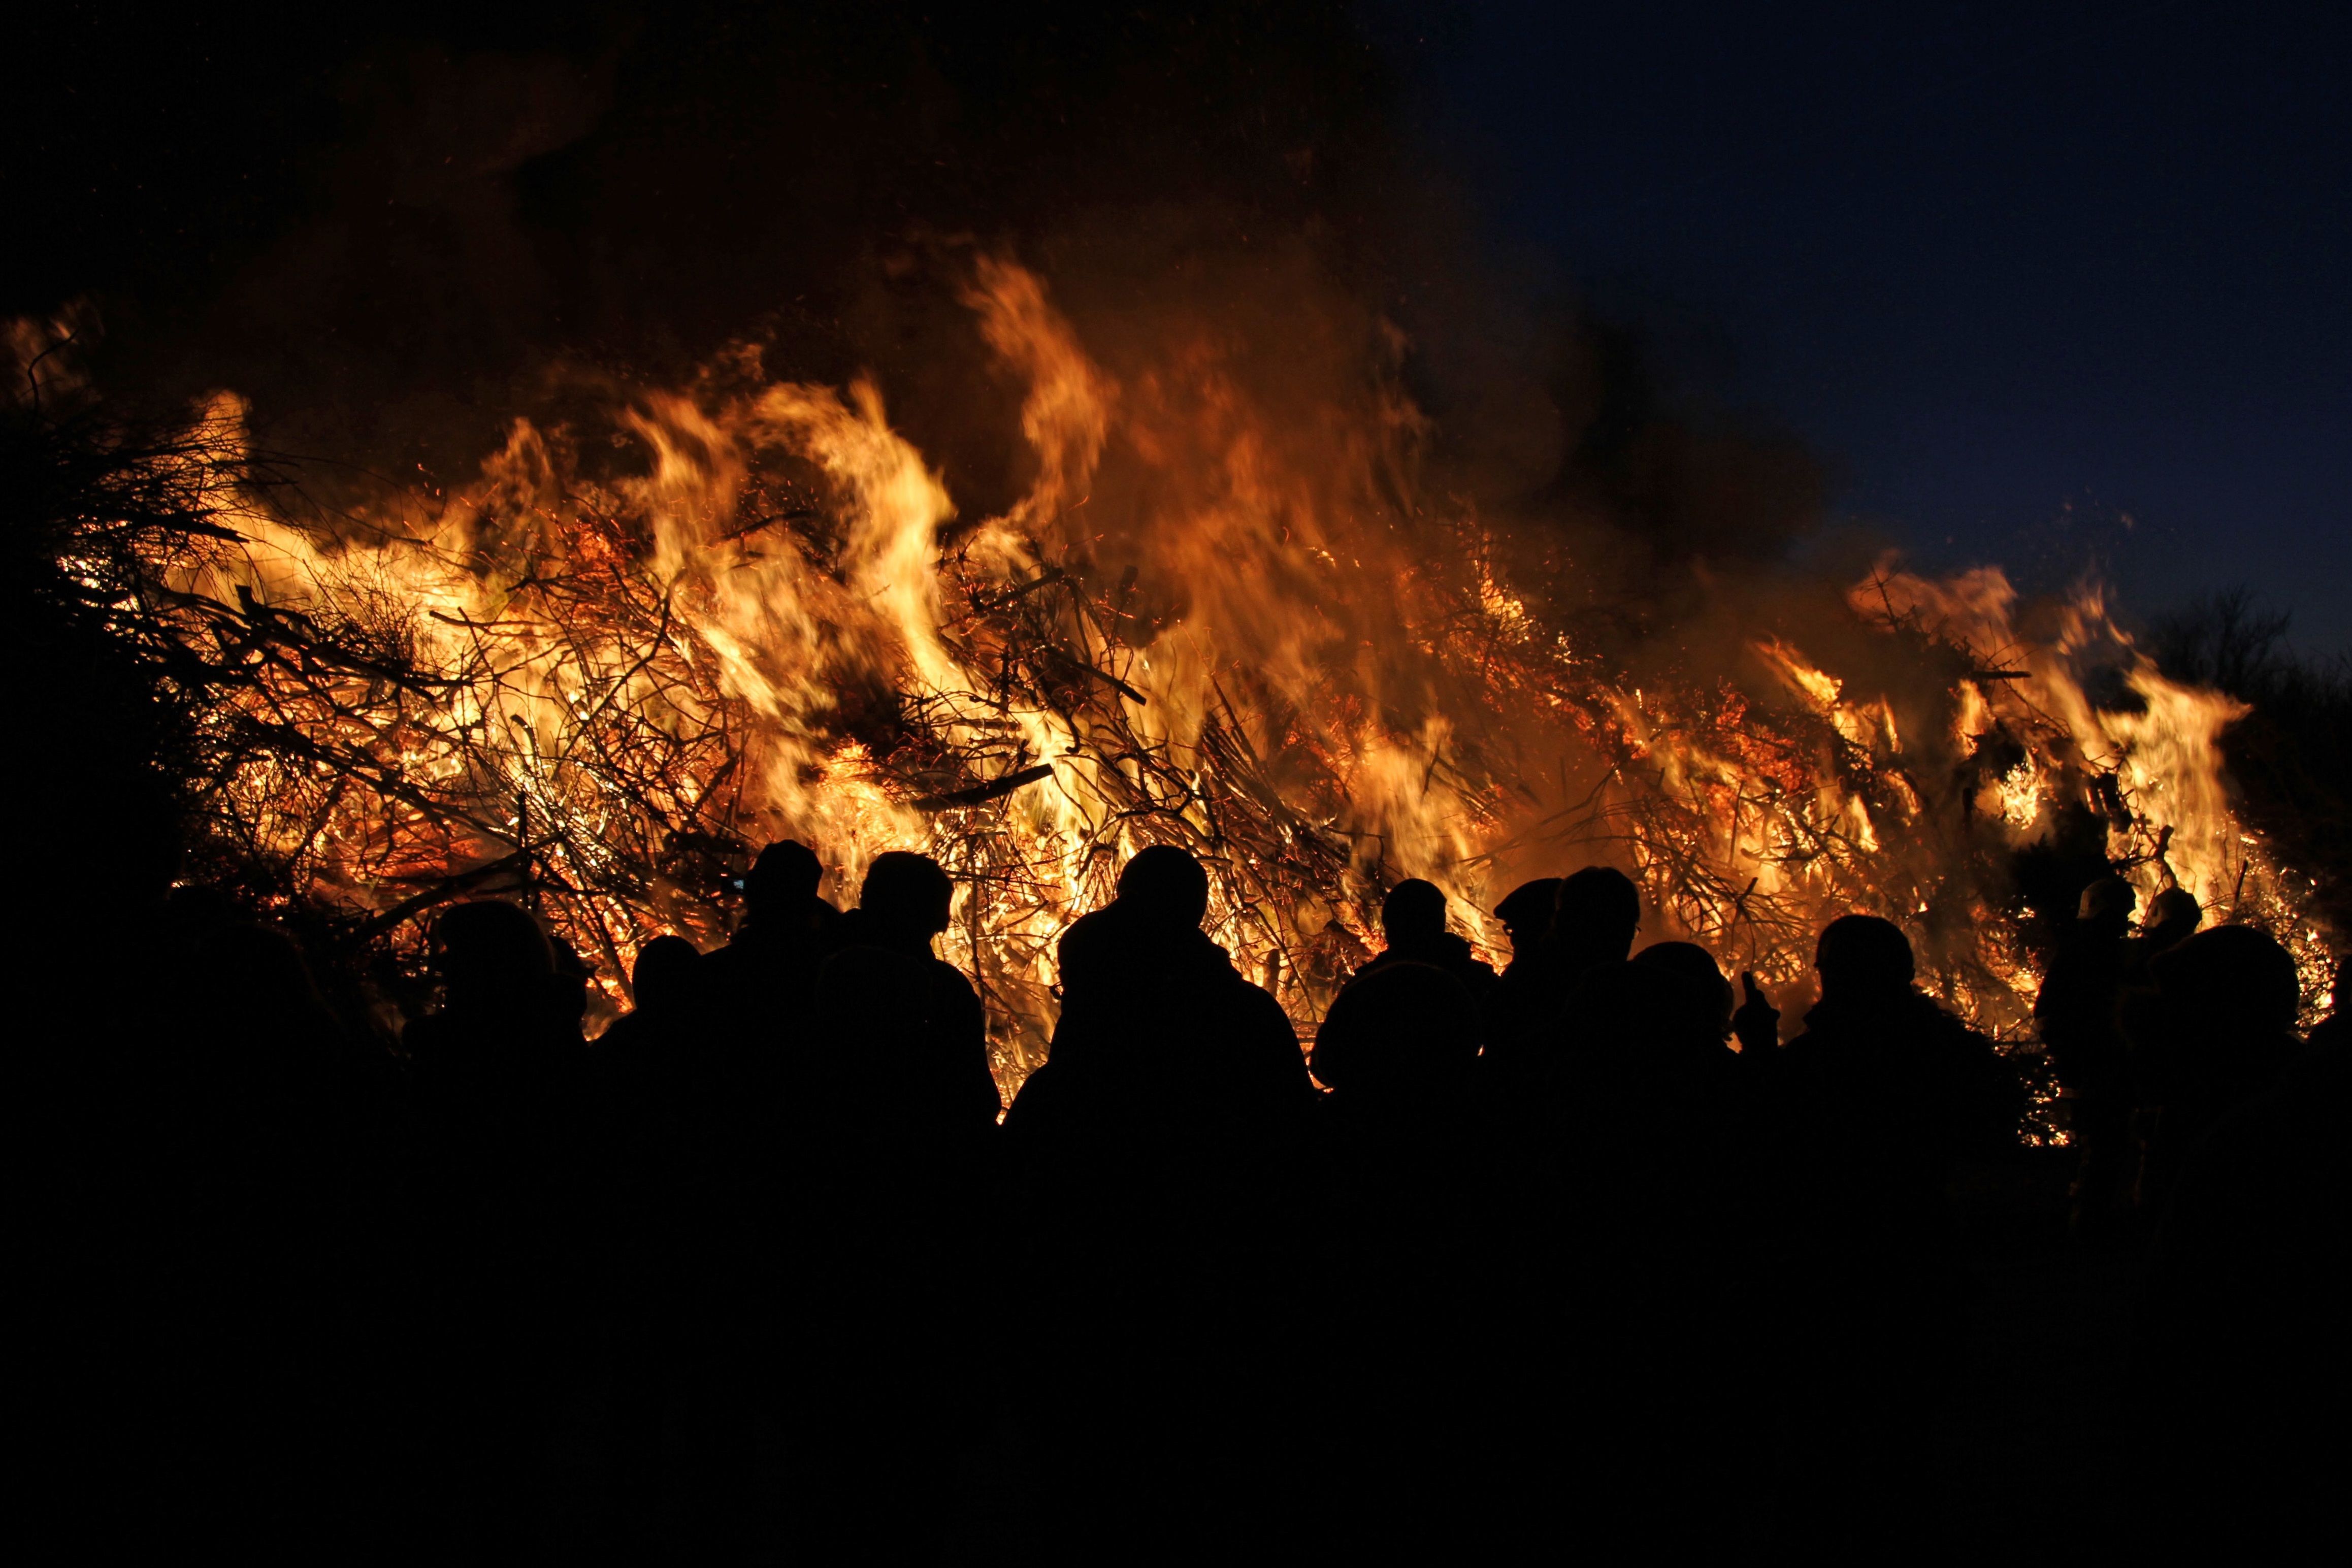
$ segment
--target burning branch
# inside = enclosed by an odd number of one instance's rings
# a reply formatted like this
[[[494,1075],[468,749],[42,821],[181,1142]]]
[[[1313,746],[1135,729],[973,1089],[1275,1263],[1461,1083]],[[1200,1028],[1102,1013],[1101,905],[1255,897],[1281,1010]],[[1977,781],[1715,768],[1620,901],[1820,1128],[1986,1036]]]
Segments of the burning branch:
[[[1395,464],[1368,478],[1339,458],[1307,481],[1230,384],[1202,390],[1197,421],[1130,401],[1135,463],[1157,463],[1130,534],[1146,561],[1100,564],[1101,505],[1077,536],[1068,500],[1101,457],[1111,406],[1065,324],[1031,316],[993,326],[1027,342],[1027,375],[1062,379],[1028,429],[1048,486],[1004,518],[959,523],[935,474],[883,418],[879,392],[777,384],[646,400],[618,421],[650,449],[647,476],[593,479],[551,437],[523,427],[478,486],[363,527],[310,518],[221,424],[143,459],[89,535],[89,590],[205,704],[198,800],[212,853],[290,900],[342,910],[354,942],[414,942],[416,916],[470,889],[511,885],[579,948],[618,970],[656,931],[681,928],[715,943],[732,923],[730,879],[757,843],[794,833],[815,841],[848,880],[881,848],[925,848],[962,887],[950,946],[988,997],[1008,1081],[1040,1061],[1055,1011],[1054,943],[1069,919],[1106,900],[1123,859],[1146,844],[1181,845],[1211,870],[1213,932],[1307,1026],[1367,948],[1380,894],[1405,875],[1439,879],[1480,937],[1506,868],[1534,875],[1605,858],[1638,875],[1666,933],[1705,942],[1732,968],[1795,980],[1827,918],[1868,909],[1912,931],[1930,984],[1996,1033],[2022,1035],[2037,980],[2008,868],[2064,803],[2103,799],[2110,857],[2299,930],[2296,902],[2234,827],[2198,695],[2129,665],[2146,714],[2097,709],[2067,662],[2104,622],[2082,608],[2062,647],[2020,638],[1997,577],[1934,584],[1884,568],[1852,607],[1888,670],[1938,671],[1944,692],[1819,668],[1789,643],[1759,636],[1740,668],[1628,670],[1474,514],[1428,497],[1399,504]],[[200,524],[161,533],[136,521],[162,507]]]

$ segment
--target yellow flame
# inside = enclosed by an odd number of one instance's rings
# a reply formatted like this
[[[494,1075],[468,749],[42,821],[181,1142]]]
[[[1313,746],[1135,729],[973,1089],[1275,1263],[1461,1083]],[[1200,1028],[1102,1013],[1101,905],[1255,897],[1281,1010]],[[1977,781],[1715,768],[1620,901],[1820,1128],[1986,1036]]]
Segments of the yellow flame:
[[[1413,489],[1421,422],[1392,384],[1334,348],[1328,385],[1276,411],[1233,337],[1212,322],[1165,330],[1120,377],[1097,363],[1034,273],[988,259],[963,291],[990,349],[1023,388],[1018,419],[1034,480],[1002,514],[963,523],[943,478],[891,420],[874,379],[837,389],[765,378],[748,350],[692,388],[638,397],[613,416],[646,460],[633,476],[593,479],[562,434],[519,422],[477,480],[442,498],[420,492],[334,535],[294,524],[255,498],[239,513],[246,545],[174,583],[201,601],[362,628],[448,679],[410,692],[365,672],[268,680],[255,702],[383,773],[362,790],[257,760],[236,785],[259,836],[310,868],[320,894],[383,909],[416,879],[525,852],[576,893],[557,913],[583,948],[623,964],[664,925],[722,936],[697,891],[641,873],[667,837],[706,824],[751,841],[798,835],[818,845],[841,895],[883,849],[929,849],[961,879],[948,951],[987,991],[1008,1083],[1035,1064],[1053,1020],[1053,939],[1141,844],[1177,837],[1214,859],[1213,929],[1307,1026],[1373,931],[1381,890],[1407,875],[1439,882],[1474,940],[1500,946],[1486,910],[1517,879],[1605,859],[1643,880],[1658,935],[1686,935],[1777,984],[1801,981],[1819,925],[1854,908],[1884,912],[1912,931],[1930,985],[1990,1029],[2022,1033],[2039,979],[1981,866],[2048,828],[2053,802],[2100,798],[2114,855],[2147,893],[2177,880],[2219,911],[2269,919],[2308,966],[2325,959],[2296,889],[2243,834],[2228,800],[2218,740],[2242,709],[2160,674],[2086,593],[2037,635],[1998,571],[1933,582],[1885,566],[1849,595],[1871,652],[1828,662],[1781,636],[1753,639],[1737,668],[1612,671],[1566,628],[1475,510]],[[1979,672],[1924,696],[1913,676],[1938,648],[1961,652]],[[2095,704],[2083,683],[2093,658],[2122,669],[2132,711]],[[1050,778],[966,809],[973,785],[1041,765]],[[241,405],[223,397],[203,416],[223,448],[243,440]],[[608,758],[618,714],[647,763],[635,773]]]

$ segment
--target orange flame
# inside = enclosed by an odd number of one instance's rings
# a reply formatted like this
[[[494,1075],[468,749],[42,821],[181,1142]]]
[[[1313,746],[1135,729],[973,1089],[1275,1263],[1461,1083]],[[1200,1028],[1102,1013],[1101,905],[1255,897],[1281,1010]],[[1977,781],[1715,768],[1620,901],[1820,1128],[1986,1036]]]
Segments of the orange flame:
[[[2147,893],[2178,881],[2220,913],[2265,919],[2315,973],[2326,957],[2298,894],[2231,813],[2217,740],[2240,710],[2162,676],[2086,595],[2031,637],[2006,581],[1990,570],[1936,584],[1886,567],[1850,595],[1874,653],[1828,668],[1785,634],[1755,637],[1730,668],[1635,684],[1608,667],[1508,564],[1496,525],[1413,480],[1423,423],[1384,372],[1277,417],[1215,331],[1175,331],[1122,380],[1094,360],[1033,272],[985,260],[964,292],[988,347],[1024,388],[1018,422],[1035,478],[1003,514],[968,521],[868,379],[839,390],[767,378],[746,349],[688,388],[635,400],[614,420],[647,457],[641,472],[605,478],[561,431],[520,423],[475,482],[444,498],[415,493],[356,531],[305,528],[252,498],[235,556],[180,573],[175,589],[265,630],[292,616],[385,655],[374,668],[285,658],[231,721],[269,725],[300,744],[254,752],[224,803],[246,833],[297,866],[310,892],[362,910],[388,909],[432,879],[520,856],[561,929],[614,973],[660,929],[719,940],[725,910],[684,867],[691,847],[800,836],[818,845],[841,891],[885,848],[926,849],[960,879],[950,953],[984,989],[1007,1089],[1038,1061],[1054,1016],[1053,940],[1143,843],[1185,842],[1212,865],[1213,933],[1308,1026],[1370,938],[1381,890],[1407,875],[1438,881],[1475,941],[1496,939],[1486,910],[1517,879],[1608,859],[1643,882],[1658,927],[1779,983],[1801,982],[1819,925],[1852,909],[1885,913],[1912,931],[1928,984],[1988,1030],[2022,1036],[2037,984],[1998,864],[2071,803],[2098,805],[2115,857]],[[2084,681],[2094,657],[2122,671],[2131,711],[2092,701]],[[222,443],[241,441],[240,407],[225,397],[205,416]],[[1923,698],[1910,674],[1930,665],[1949,669]],[[1039,782],[992,793],[988,784],[1042,767]]]

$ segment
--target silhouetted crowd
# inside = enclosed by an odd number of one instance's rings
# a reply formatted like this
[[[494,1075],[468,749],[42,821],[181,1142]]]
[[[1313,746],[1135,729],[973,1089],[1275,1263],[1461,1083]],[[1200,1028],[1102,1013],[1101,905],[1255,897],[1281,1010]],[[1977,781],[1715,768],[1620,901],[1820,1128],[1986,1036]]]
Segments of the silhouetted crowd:
[[[1513,953],[1498,974],[1451,930],[1444,893],[1415,880],[1387,895],[1384,947],[1341,988],[1311,1043],[1202,930],[1210,887],[1191,855],[1149,847],[1059,942],[1061,1010],[1048,1060],[1001,1105],[980,995],[932,947],[950,921],[950,879],[925,857],[881,855],[845,912],[820,898],[818,858],[782,842],[749,872],[741,929],[713,952],[663,936],[636,955],[630,1013],[590,1044],[585,966],[512,903],[460,903],[433,925],[440,1002],[385,1051],[324,1004],[293,943],[200,893],[178,893],[100,1009],[123,1027],[107,1110],[76,1127],[94,1329],[89,1420],[152,1547],[539,1560],[1159,1560],[1276,1552],[1309,1561],[1741,1551],[1936,1561],[1945,1538],[1936,1422],[1966,1370],[1970,1285],[1953,1196],[1959,1174],[2019,1158],[2027,1093],[2011,1061],[1918,989],[1902,930],[1854,914],[1820,932],[1817,998],[1791,1037],[1752,974],[1735,984],[1693,943],[1635,944],[1643,913],[1633,883],[1601,867],[1523,886],[1498,906]],[[2041,992],[2039,1016],[2080,1156],[2072,1197],[2081,1244],[2149,1249],[2137,1336],[2142,1558],[2192,1541],[2334,1532],[2344,1379],[2345,1023],[2299,1037],[2297,970],[2279,943],[2166,893],[2137,926],[2130,887],[2095,882]]]

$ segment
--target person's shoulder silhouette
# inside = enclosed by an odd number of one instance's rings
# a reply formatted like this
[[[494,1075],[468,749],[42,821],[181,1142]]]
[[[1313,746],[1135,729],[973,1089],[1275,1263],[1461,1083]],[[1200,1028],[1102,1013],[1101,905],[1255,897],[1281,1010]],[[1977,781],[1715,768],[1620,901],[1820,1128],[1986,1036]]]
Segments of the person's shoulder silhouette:
[[[2061,1075],[2079,1093],[2091,1080],[2112,1073],[2122,1048],[2116,1013],[2129,956],[2130,919],[2137,897],[2128,881],[2109,875],[2092,882],[2081,893],[2077,918],[2052,956],[2033,1008],[2042,1040]]]
[[[1513,949],[1513,963],[1532,954],[1549,931],[1562,878],[1543,878],[1518,884],[1496,905],[1493,913],[1504,925]]]
[[[1442,889],[1423,879],[1400,882],[1385,897],[1380,916],[1387,946],[1360,968],[1359,977],[1399,963],[1419,963],[1442,970],[1461,984],[1481,1008],[1499,981],[1492,967],[1475,954],[1467,940],[1447,929],[1447,900]]]
[[[1073,922],[1056,947],[1065,992],[1085,994],[1101,985],[1121,985],[1149,975],[1181,973],[1192,966],[1230,963],[1200,929],[1209,905],[1209,879],[1198,859],[1177,847],[1161,845],[1142,848],[1122,868],[1113,902]]]
[[[2191,936],[2151,959],[2150,971],[2160,1006],[2136,1017],[2145,1043],[2165,1057],[2166,1089],[2184,1097],[2240,1100],[2268,1086],[2296,1051],[2294,1029],[2300,1005],[2301,981],[2293,957],[2273,936],[2249,926],[2223,926]]]
[[[1825,926],[1815,950],[1821,999],[1805,1016],[1803,1032],[1785,1047],[1786,1059],[1834,1101],[1846,1105],[1859,1132],[1925,1179],[1938,1179],[1946,1163],[1962,1153],[2012,1143],[2022,1108],[2022,1090],[2014,1072],[1987,1041],[1915,988],[1916,960],[1902,929],[1880,917],[1854,913]]]
[[[699,1096],[717,1125],[747,1114],[762,1116],[783,1097],[815,1047],[809,1038],[809,1012],[820,964],[839,943],[842,915],[817,893],[824,869],[814,851],[794,839],[768,844],[740,881],[744,910],[730,942],[704,956],[695,972]],[[734,1128],[725,1137],[740,1143],[752,1134]]]
[[[1340,992],[1318,1031],[1310,1060],[1316,1077],[1342,1102],[1366,1117],[1402,1122],[1446,1114],[1458,1100],[1478,1054],[1475,1005],[1463,983],[1439,966],[1402,960],[1375,968],[1370,966]]]
[[[2130,1072],[2120,1016],[2129,989],[2147,984],[2146,964],[2150,940],[2175,941],[2178,935],[2160,935],[2166,918],[2178,919],[2176,889],[2159,896],[2138,936],[2133,935],[2130,920],[2137,894],[2125,879],[2108,874],[2091,882],[2081,892],[2076,918],[2052,952],[2032,1013],[2045,1056],[2067,1094],[2069,1141],[2077,1150],[2071,1222],[2080,1235],[2096,1236],[2124,1212],[2129,1150]]]
[[[1122,868],[1115,900],[1073,923],[1058,946],[1064,1004],[1047,1062],[1024,1089],[1029,1106],[1015,1105],[1013,1121],[1034,1123],[1049,1102],[1069,1101],[1069,1106],[1118,1103],[1122,1115],[1237,1117],[1286,1114],[1301,1104],[1310,1089],[1296,1029],[1276,998],[1235,972],[1228,953],[1202,930],[1211,897],[1207,871],[1194,856],[1174,846],[1150,846]]]
[[[1550,991],[1543,973],[1561,878],[1543,878],[1518,884],[1495,906],[1494,916],[1504,927],[1511,951],[1490,1003],[1487,1027],[1490,1047],[1507,1055],[1527,1035],[1545,1023]]]
[[[1728,1048],[1736,1006],[1732,988],[1710,952],[1693,942],[1668,940],[1652,944],[1634,956],[1631,967],[1657,975],[1666,984],[1657,993],[1655,1021],[1652,1031],[1654,1046],[1675,1065],[1674,1070],[1722,1076],[1737,1066]]]
[[[1570,996],[1586,975],[1627,962],[1641,920],[1640,896],[1630,878],[1612,868],[1590,865],[1564,879],[1524,885],[1497,908],[1513,942],[1513,957],[1503,975],[1493,1005],[1489,1040],[1496,1054],[1496,1068],[1507,1076],[1538,1070],[1536,1064],[1574,1032]],[[1549,908],[1537,904],[1549,889]]]
[[[2149,960],[2153,990],[2130,998],[2125,1016],[2138,1095],[2158,1112],[2143,1157],[2141,1202],[2151,1215],[2160,1215],[2170,1191],[2198,1142],[2233,1110],[2271,1087],[2300,1050],[2294,1032],[2301,999],[2300,977],[2292,955],[2269,934],[2247,926],[2222,926],[2190,936]]]
[[[443,1005],[440,1012],[412,1022],[404,1032],[404,1045],[427,1073],[450,1068],[470,1074],[537,1070],[552,1049],[578,1040],[580,983],[558,969],[556,948],[536,919],[515,904],[483,899],[453,906],[439,916],[433,928],[434,963],[442,982]]]
[[[2155,957],[2179,945],[2198,931],[2205,916],[2201,904],[2189,890],[2174,885],[2157,893],[2137,934],[2126,942],[2123,983],[2133,987],[2151,987],[2155,983],[2150,969]]]
[[[1203,928],[1213,893],[1207,868],[1177,846],[1151,846],[1123,864],[1111,903],[1074,921],[1058,945],[1062,1006],[1046,1062],[1026,1079],[1005,1121],[1007,1163],[1023,1190],[1024,1229],[1013,1288],[1039,1320],[1055,1324],[1012,1376],[1012,1393],[1063,1480],[1055,1502],[1066,1517],[1150,1498],[1149,1507],[1244,1512],[1234,1498],[1279,1495],[1248,1455],[1277,1447],[1234,1426],[1234,1411],[1279,1407],[1297,1361],[1286,1335],[1296,1312],[1282,1295],[1303,1226],[1297,1155],[1312,1093],[1296,1029],[1275,997],[1245,980]]]
[[[2352,1387],[2352,1355],[2341,1325],[2338,1247],[2352,1213],[2352,1035],[2315,1030],[2310,1051],[2282,1072],[2275,1082],[2221,1116],[2187,1154],[2153,1247],[2135,1332],[2143,1413],[2142,1456],[2163,1537],[2221,1554],[2252,1547],[2291,1557],[2343,1529],[2338,1505],[2344,1444],[2314,1436],[2335,1429]]]
[[[873,1094],[909,1110],[919,1103],[925,1110],[992,1125],[1002,1105],[989,1067],[985,1010],[968,977],[935,955],[933,942],[950,924],[953,887],[945,870],[927,856],[894,850],[877,857],[866,870],[857,908],[841,918],[832,935],[839,949],[823,963],[816,984],[816,1009],[827,1049],[838,1058],[824,1069],[826,1078],[854,1093]]]
[[[713,953],[706,983],[740,986],[753,986],[791,977],[818,963],[835,943],[842,914],[818,894],[824,868],[814,849],[795,840],[781,840],[765,846],[740,883],[745,910],[740,926],[725,947]]]
[[[596,1041],[595,1052],[605,1076],[614,1082],[649,1087],[656,1081],[666,1083],[680,1074],[698,993],[701,956],[690,940],[674,933],[651,938],[638,952],[631,972],[632,1011],[616,1020]]]

